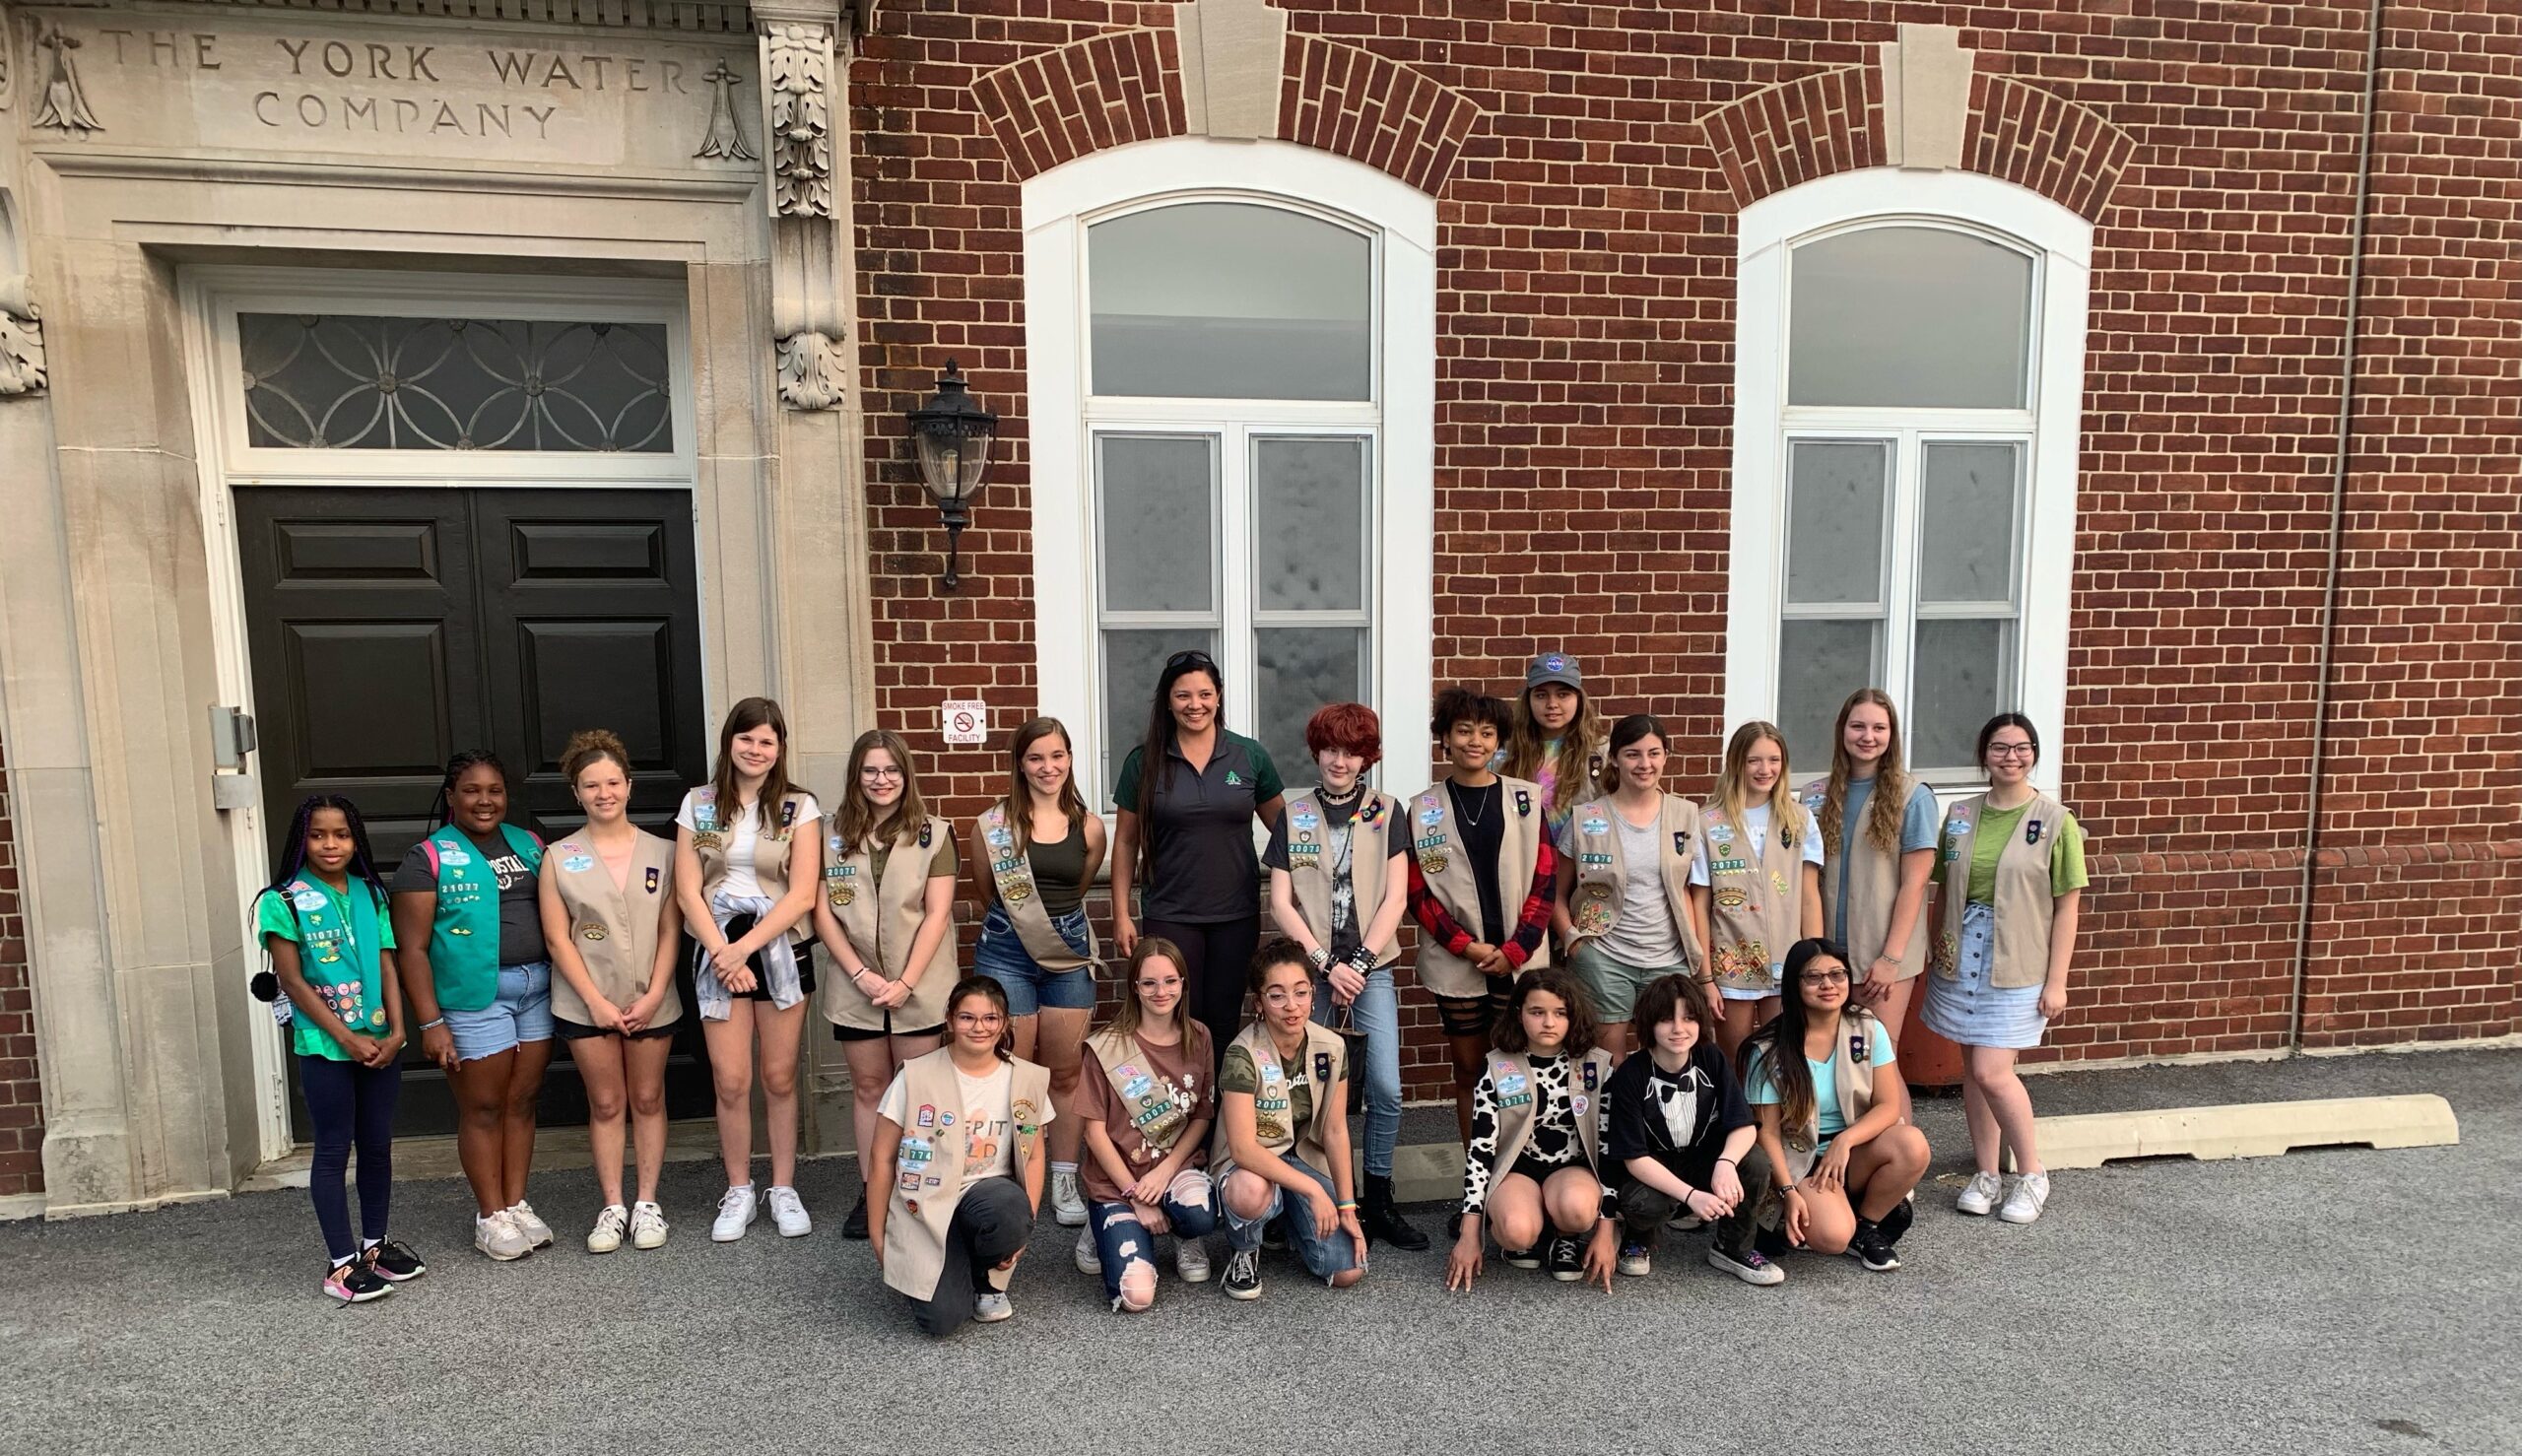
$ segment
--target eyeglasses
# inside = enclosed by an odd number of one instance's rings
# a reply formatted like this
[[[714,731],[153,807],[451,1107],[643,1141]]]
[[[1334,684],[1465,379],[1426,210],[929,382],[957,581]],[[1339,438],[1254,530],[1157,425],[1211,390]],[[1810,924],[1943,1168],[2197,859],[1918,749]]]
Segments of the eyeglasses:
[[[1850,972],[1843,967],[1815,972],[1804,973],[1800,978],[1802,984],[1817,988],[1830,985],[1847,983],[1850,979]]]
[[[1261,994],[1259,1000],[1265,1006],[1274,1010],[1283,1010],[1300,1002],[1309,1003],[1312,993],[1309,985],[1298,990],[1275,989]]]
[[[958,1013],[952,1019],[959,1027],[982,1028],[997,1026],[1006,1019],[1000,1014],[992,1012],[979,1014]]]
[[[860,776],[867,779],[878,780],[904,777],[904,770],[898,765],[862,765]]]
[[[1986,751],[1989,758],[2028,758],[2036,755],[2036,745],[2026,743],[1991,743]]]

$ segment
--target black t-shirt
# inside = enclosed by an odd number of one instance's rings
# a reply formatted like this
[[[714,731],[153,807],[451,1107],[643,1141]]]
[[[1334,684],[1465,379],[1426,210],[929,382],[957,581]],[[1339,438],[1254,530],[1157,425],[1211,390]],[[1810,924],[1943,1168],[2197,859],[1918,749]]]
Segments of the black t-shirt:
[[[1361,944],[1362,932],[1375,907],[1356,905],[1354,894],[1355,865],[1361,856],[1387,859],[1404,846],[1394,839],[1394,827],[1403,818],[1397,811],[1386,815],[1380,824],[1348,835],[1349,864],[1335,865],[1332,851],[1340,843],[1339,836],[1364,800],[1364,789],[1344,804],[1315,799],[1323,817],[1322,835],[1327,847],[1321,866],[1334,882],[1334,907],[1329,950],[1335,960],[1345,959]],[[1265,869],[1290,870],[1288,814],[1283,812],[1274,822],[1263,859]]]
[[[1753,1123],[1753,1114],[1721,1051],[1703,1031],[1680,1074],[1666,1074],[1656,1065],[1650,1049],[1642,1049],[1626,1058],[1613,1075],[1604,1092],[1610,1107],[1610,1154],[1615,1164],[1649,1156],[1686,1181],[1697,1183],[1720,1153],[1727,1134]],[[1651,1042],[1652,1028],[1640,1027],[1640,1034]]]
[[[1259,805],[1282,795],[1282,781],[1266,750],[1254,740],[1221,729],[1205,768],[1194,771],[1175,746],[1168,745],[1147,822],[1139,826],[1153,848],[1152,871],[1141,883],[1141,914],[1148,919],[1204,925],[1259,917],[1259,869],[1250,830]],[[1145,753],[1142,746],[1125,758],[1113,795],[1116,809],[1136,813]]]
[[[487,842],[459,828],[481,859],[496,871],[499,888],[499,963],[503,966],[543,961],[549,959],[540,918],[537,876],[499,835]],[[392,892],[435,893],[438,880],[428,859],[426,838],[410,847],[388,885]]]
[[[1477,932],[1480,942],[1495,947],[1510,938],[1513,922],[1506,912],[1499,880],[1503,833],[1502,781],[1496,780],[1483,788],[1466,788],[1448,779],[1446,786],[1457,829],[1465,842],[1478,893],[1480,925]],[[1519,886],[1515,907],[1520,912],[1527,887]]]

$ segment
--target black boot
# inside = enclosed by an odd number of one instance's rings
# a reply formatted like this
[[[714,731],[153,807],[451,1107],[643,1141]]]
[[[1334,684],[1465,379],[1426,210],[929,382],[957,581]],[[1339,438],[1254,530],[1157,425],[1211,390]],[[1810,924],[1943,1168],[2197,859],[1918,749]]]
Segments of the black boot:
[[[844,1239],[863,1240],[869,1237],[869,1223],[867,1193],[864,1189],[844,1222],[843,1234]]]
[[[1398,1209],[1392,1177],[1367,1174],[1360,1211],[1361,1227],[1369,1240],[1380,1240],[1398,1249],[1413,1252],[1423,1251],[1429,1247],[1429,1238],[1406,1222]]]

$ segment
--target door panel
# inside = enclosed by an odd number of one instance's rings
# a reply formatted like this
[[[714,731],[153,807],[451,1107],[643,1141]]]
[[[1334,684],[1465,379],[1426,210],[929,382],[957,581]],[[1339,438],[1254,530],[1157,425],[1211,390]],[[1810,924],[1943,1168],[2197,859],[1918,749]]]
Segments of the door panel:
[[[514,778],[511,819],[551,837],[581,822],[558,763],[573,732],[600,725],[620,733],[633,761],[633,819],[667,834],[684,787],[705,775],[696,560],[688,491],[238,488],[235,498],[267,823],[277,842],[305,794],[339,792],[360,805],[383,875],[425,831],[446,759],[461,748],[491,747]],[[414,1049],[407,1053],[398,1132],[449,1133],[456,1119],[450,1087]],[[666,1072],[670,1116],[703,1116],[712,1103],[697,1018],[687,1016]],[[546,1122],[583,1122],[586,1097],[569,1058],[557,1049],[540,1109]],[[293,1069],[293,1115],[302,1137],[306,1126]]]

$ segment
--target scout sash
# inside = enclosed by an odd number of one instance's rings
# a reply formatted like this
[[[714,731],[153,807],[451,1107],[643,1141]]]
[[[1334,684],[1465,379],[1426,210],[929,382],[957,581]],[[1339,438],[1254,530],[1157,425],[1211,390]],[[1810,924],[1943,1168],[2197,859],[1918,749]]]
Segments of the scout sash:
[[[1095,963],[1097,948],[1090,920],[1087,954],[1080,956],[1066,941],[1041,903],[1027,850],[1018,846],[1003,802],[986,810],[979,820],[980,853],[984,854],[998,901],[1029,957],[1045,971],[1064,971]]]
[[[1127,1130],[1152,1157],[1138,1158],[1119,1128],[1106,1128],[1131,1166],[1158,1160],[1173,1150],[1200,1100],[1157,1074],[1134,1036],[1124,1036],[1107,1026],[1087,1039],[1128,1122]],[[1184,1060],[1197,1069],[1213,1065],[1207,1026],[1184,1017]],[[1201,1151],[1193,1150],[1188,1165],[1196,1166],[1204,1159]]]

